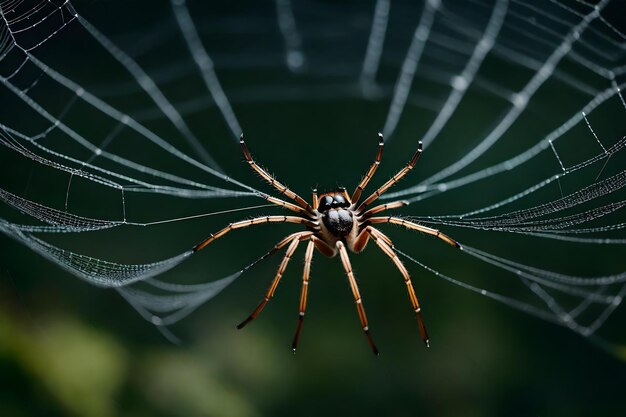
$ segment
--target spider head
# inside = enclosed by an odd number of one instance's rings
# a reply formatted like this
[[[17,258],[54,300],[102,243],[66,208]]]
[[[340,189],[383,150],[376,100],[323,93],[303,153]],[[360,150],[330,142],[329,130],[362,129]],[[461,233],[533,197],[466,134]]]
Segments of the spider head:
[[[318,206],[317,210],[321,213],[326,212],[331,209],[348,208],[351,204],[350,198],[345,189],[346,188],[341,188],[336,191],[323,194],[319,196],[318,202]]]
[[[323,194],[319,197],[317,210],[320,212],[322,221],[329,233],[336,237],[340,238],[345,236],[351,232],[355,224],[352,213],[350,209],[351,203],[350,198],[344,188],[337,191]]]

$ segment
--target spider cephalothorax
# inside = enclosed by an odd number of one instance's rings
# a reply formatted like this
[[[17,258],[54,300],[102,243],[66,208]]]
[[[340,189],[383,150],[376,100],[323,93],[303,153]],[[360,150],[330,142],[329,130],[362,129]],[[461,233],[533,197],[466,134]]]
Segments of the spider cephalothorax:
[[[347,247],[353,252],[358,253],[363,250],[371,238],[382,251],[390,258],[403,275],[412,307],[417,317],[422,338],[427,346],[429,342],[418,299],[415,293],[408,271],[395,252],[392,241],[372,224],[391,223],[434,236],[457,248],[462,249],[456,241],[439,231],[398,217],[388,216],[379,217],[374,215],[386,210],[397,208],[407,205],[407,201],[395,201],[368,209],[370,205],[412,169],[416,163],[422,151],[421,141],[417,150],[408,164],[367,198],[360,202],[362,192],[374,174],[382,158],[383,136],[379,132],[379,147],[374,162],[351,196],[343,189],[318,196],[314,190],[311,205],[298,195],[279,182],[254,162],[241,134],[240,142],[247,162],[262,178],[282,194],[295,202],[295,204],[264,194],[259,195],[266,200],[298,214],[290,216],[264,216],[232,223],[195,246],[193,250],[197,252],[232,230],[263,223],[295,223],[304,225],[307,230],[294,233],[279,242],[268,254],[272,254],[286,246],[287,250],[274,279],[264,298],[248,318],[237,326],[241,328],[258,316],[269,300],[274,294],[288,263],[301,241],[308,241],[305,258],[298,324],[292,346],[294,353],[300,337],[306,306],[310,269],[314,248],[330,258],[339,254],[350,284],[363,330],[374,353],[379,353],[370,335],[367,319],[358,287],[348,256]]]
[[[345,188],[334,193],[328,193],[321,196],[318,201],[318,208],[323,224],[322,229],[326,228],[325,232],[335,237],[340,238],[345,236],[352,232],[356,225],[354,219],[353,212],[350,208],[351,204],[350,199],[345,190]]]

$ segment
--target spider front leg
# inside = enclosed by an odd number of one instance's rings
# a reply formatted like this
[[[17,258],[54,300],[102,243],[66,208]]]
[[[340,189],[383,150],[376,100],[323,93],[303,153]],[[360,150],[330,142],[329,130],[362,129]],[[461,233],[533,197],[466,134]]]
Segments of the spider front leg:
[[[362,328],[367,338],[369,344],[374,354],[378,355],[378,351],[369,332],[369,326],[357,283],[352,270],[346,247],[342,241],[337,241],[336,246],[339,252],[343,266],[346,272],[355,301],[359,318],[361,323]]]
[[[260,192],[259,196],[267,201],[276,205],[301,214],[306,215],[310,217],[314,217],[312,213],[301,207],[297,205],[293,204],[272,196]]]
[[[193,248],[193,252],[197,252],[216,240],[233,230],[248,227],[256,224],[271,223],[292,223],[303,224],[314,229],[317,228],[318,224],[312,221],[301,217],[293,216],[266,216],[232,223],[214,234],[210,234],[210,236],[198,244]]]
[[[379,165],[382,159],[382,155],[383,151],[384,141],[382,133],[378,133],[379,143],[378,150],[374,162],[353,193],[351,200],[353,204],[357,204],[363,190],[367,185],[373,176]]]
[[[253,170],[257,172],[261,177],[263,179],[281,193],[287,197],[295,201],[301,207],[311,214],[315,214],[312,207],[301,197],[286,186],[282,184],[273,177],[265,170],[258,165],[253,159],[245,143],[243,132],[240,137],[240,144],[246,160]]]
[[[380,187],[365,200],[361,203],[356,211],[360,213],[369,205],[378,198],[403,177],[414,167],[422,152],[422,144],[421,140],[418,144],[418,148],[412,158],[406,166]]]
[[[417,318],[421,336],[426,346],[429,347],[429,339],[426,328],[424,323],[420,305],[417,297],[408,271],[399,258],[393,249],[393,245],[390,239],[384,234],[371,226],[367,226],[364,231],[370,235],[374,241],[387,256],[392,260],[403,276],[407,287],[410,301]]]
[[[300,241],[308,239],[312,234],[312,232],[301,232],[293,235],[293,237],[284,257],[272,282],[263,299],[252,313],[241,323],[237,326],[238,330],[242,328],[247,324],[258,316],[268,302],[274,295],[278,285],[285,271],[287,266],[297,247]],[[277,246],[284,244],[285,240],[282,240]]]

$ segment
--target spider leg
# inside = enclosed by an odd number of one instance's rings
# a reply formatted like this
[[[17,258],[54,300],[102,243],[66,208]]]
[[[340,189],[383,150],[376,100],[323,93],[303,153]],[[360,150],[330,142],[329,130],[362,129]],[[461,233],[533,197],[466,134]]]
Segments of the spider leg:
[[[390,223],[400,225],[412,230],[416,230],[436,237],[453,246],[459,249],[463,249],[461,245],[456,241],[438,230],[424,226],[418,224],[401,218],[389,216],[387,217],[374,217],[367,220],[372,224],[383,223]]]
[[[385,183],[372,194],[358,207],[357,212],[358,213],[362,212],[365,208],[378,198],[391,187],[409,172],[414,167],[422,152],[422,143],[420,140],[417,150],[407,165],[397,173],[389,180]]]
[[[259,196],[269,202],[287,209],[296,212],[306,215],[310,217],[313,217],[311,213],[304,208],[294,204],[290,203],[278,198],[262,193],[259,194]]]
[[[242,270],[242,272],[252,268],[265,259],[269,257],[281,249],[293,239],[304,233],[312,233],[310,232],[297,232],[289,235],[278,243],[272,249]]]
[[[360,253],[366,246],[369,240],[370,236],[367,232],[366,228],[362,230],[361,230],[355,238],[352,244],[352,248],[353,252],[358,253]]]
[[[312,192],[312,199],[313,209],[317,210],[318,206],[318,198],[317,189],[313,189]]]
[[[219,238],[223,236],[232,230],[249,227],[256,224],[269,223],[293,223],[302,224],[312,228],[317,228],[317,223],[301,217],[295,216],[264,216],[256,218],[235,222],[230,224],[216,233],[212,234],[193,248],[193,252],[197,252]]]
[[[240,143],[246,160],[253,170],[254,170],[268,183],[285,196],[297,202],[297,204],[308,212],[314,214],[312,208],[304,199],[284,185],[279,182],[274,178],[265,170],[255,163],[245,143],[243,132],[240,137]]]
[[[263,299],[251,314],[242,322],[237,326],[238,330],[242,328],[247,324],[258,316],[268,302],[274,295],[278,285],[281,279],[292,256],[301,240],[307,239],[311,236],[312,232],[300,232],[291,237],[290,244],[283,259],[273,280]],[[290,241],[285,239],[277,245],[285,244]]]
[[[384,141],[382,133],[378,133],[379,144],[374,163],[371,166],[368,171],[354,191],[351,200],[355,206],[358,202],[363,190],[367,185],[373,176],[379,165],[381,161],[384,143]]]
[[[293,240],[302,237],[310,238],[313,232],[305,231],[307,232],[299,232],[293,233],[289,235],[282,240],[277,243],[265,256],[266,257],[276,252],[281,249]],[[302,240],[304,239],[299,239]]]
[[[417,316],[421,337],[427,347],[429,347],[429,339],[423,319],[419,302],[417,297],[408,271],[399,258],[393,249],[393,245],[388,237],[384,234],[371,226],[367,226],[365,230],[371,236],[374,241],[386,255],[390,258],[401,273],[404,278],[412,307]]]
[[[359,216],[359,220],[362,219],[366,219],[373,215],[389,209],[393,209],[403,207],[409,205],[409,202],[405,200],[398,200],[400,201],[395,201],[377,206],[365,212]]]
[[[304,260],[304,268],[303,272],[302,285],[299,308],[298,322],[295,335],[292,344],[293,351],[295,354],[302,330],[303,321],[305,314],[307,301],[309,277],[313,253],[315,246],[313,240],[309,240],[306,250]]]
[[[368,229],[371,226],[367,226],[361,230],[355,238],[351,248],[354,252],[359,253],[365,248],[369,240],[370,236]],[[393,246],[391,240],[384,235],[380,237],[385,240],[388,245]]]
[[[323,254],[327,256],[333,258],[336,254],[336,250],[321,239],[314,235],[309,238],[314,242],[314,243],[317,249]]]
[[[342,241],[338,241],[336,245],[340,255],[343,266],[347,274],[350,285],[355,301],[362,328],[367,338],[369,344],[374,354],[378,356],[378,351],[369,332],[368,322],[356,280],[353,273],[346,248]]]

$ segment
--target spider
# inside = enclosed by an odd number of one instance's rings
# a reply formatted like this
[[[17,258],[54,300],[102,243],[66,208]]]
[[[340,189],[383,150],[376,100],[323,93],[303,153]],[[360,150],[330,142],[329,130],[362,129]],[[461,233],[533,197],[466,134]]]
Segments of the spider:
[[[240,143],[247,163],[264,180],[296,204],[262,193],[261,198],[298,214],[293,216],[277,215],[259,217],[232,223],[208,237],[193,248],[195,253],[231,231],[263,223],[296,223],[305,226],[307,230],[291,234],[275,245],[268,255],[288,246],[285,255],[272,282],[263,299],[256,308],[237,328],[242,328],[257,317],[274,294],[289,262],[300,242],[308,241],[304,259],[304,266],[297,327],[292,346],[294,354],[299,341],[306,309],[310,269],[314,249],[329,257],[339,255],[354,298],[360,323],[373,353],[377,355],[378,350],[369,332],[368,322],[360,293],[349,258],[347,248],[356,253],[363,251],[370,239],[387,255],[403,275],[412,307],[416,314],[422,341],[429,347],[429,340],[418,300],[408,271],[395,252],[392,240],[372,225],[390,223],[436,237],[461,250],[460,244],[448,236],[435,229],[424,226],[399,217],[389,216],[380,217],[375,215],[384,211],[409,205],[407,201],[396,201],[369,208],[371,204],[403,177],[414,167],[422,152],[422,141],[408,164],[368,197],[360,202],[363,191],[372,178],[381,162],[384,142],[383,135],[378,133],[378,149],[373,163],[350,197],[345,188],[319,195],[313,189],[312,204],[307,203],[303,198],[278,181],[254,161],[241,134]]]

